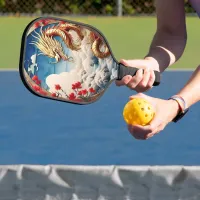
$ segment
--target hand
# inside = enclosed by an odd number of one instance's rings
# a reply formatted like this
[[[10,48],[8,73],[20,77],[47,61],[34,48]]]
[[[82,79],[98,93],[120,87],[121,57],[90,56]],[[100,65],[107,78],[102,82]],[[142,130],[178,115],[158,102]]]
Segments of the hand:
[[[165,100],[151,97],[140,93],[136,95],[130,97],[130,100],[136,98],[143,98],[150,102],[154,107],[156,113],[154,118],[151,122],[150,125],[144,126],[137,125],[131,126],[133,125],[128,125],[128,129],[131,134],[137,139],[143,140],[148,139],[161,131],[165,128],[167,124],[173,120],[178,113],[179,111],[179,106],[177,102],[173,100]]]
[[[131,67],[139,68],[139,69],[134,77],[133,77],[129,75],[125,76],[122,80],[118,81],[116,81],[116,85],[118,86],[122,86],[125,85],[131,89],[136,91],[137,92],[144,92],[152,88],[155,80],[155,76],[154,71],[159,71],[159,66],[157,62],[154,58],[145,58],[147,59],[139,60],[122,60],[119,62],[126,66]],[[144,74],[143,72],[144,70]]]

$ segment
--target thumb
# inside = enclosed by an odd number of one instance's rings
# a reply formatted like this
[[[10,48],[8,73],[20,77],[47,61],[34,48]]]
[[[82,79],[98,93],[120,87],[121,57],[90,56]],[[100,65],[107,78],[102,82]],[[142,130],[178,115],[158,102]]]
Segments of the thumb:
[[[157,133],[158,132],[161,125],[161,121],[156,115],[155,117],[149,125],[145,126],[135,125],[137,126],[132,127],[132,130],[137,132],[138,131],[142,130],[145,135],[145,139],[147,139],[151,137]]]
[[[144,60],[126,60],[122,59],[121,58],[120,63],[128,67],[132,67],[141,68],[143,69],[146,68],[146,64]]]
[[[144,137],[144,138],[149,139],[147,138],[151,137],[158,132],[161,125],[161,120],[159,118],[155,117],[150,124],[145,126],[139,125],[130,126],[129,128],[131,131],[132,132],[138,133],[142,133]]]
[[[159,132],[160,132],[160,127],[162,126],[162,122],[158,116],[156,115],[152,121],[148,126],[146,126],[147,131],[148,129],[148,133],[145,138],[148,139],[152,137]]]
[[[153,119],[150,123],[149,126],[151,129],[152,134],[155,134],[162,123],[162,118],[158,115],[156,113]]]

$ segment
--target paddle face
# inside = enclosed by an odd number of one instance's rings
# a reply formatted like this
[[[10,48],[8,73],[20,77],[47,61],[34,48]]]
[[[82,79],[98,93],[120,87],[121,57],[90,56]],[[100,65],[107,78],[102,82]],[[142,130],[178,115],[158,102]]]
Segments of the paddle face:
[[[38,18],[30,23],[24,32],[22,42],[20,62],[20,75],[25,86],[34,94],[38,96],[55,100],[79,104],[88,104],[96,101],[100,98],[111,83],[117,76],[117,70],[118,64],[112,54],[109,46],[104,36],[99,31],[88,25],[56,18]]]

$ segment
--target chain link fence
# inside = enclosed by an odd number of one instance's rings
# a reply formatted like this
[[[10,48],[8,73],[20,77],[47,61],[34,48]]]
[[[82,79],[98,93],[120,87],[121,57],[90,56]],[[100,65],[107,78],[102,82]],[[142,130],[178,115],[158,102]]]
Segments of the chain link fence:
[[[12,14],[17,15],[101,15],[114,16],[129,15],[129,16],[146,14],[144,15],[150,15],[155,13],[154,0],[0,0],[0,15],[8,15]],[[191,7],[187,0],[185,0],[185,9],[187,13],[194,13],[194,11]]]

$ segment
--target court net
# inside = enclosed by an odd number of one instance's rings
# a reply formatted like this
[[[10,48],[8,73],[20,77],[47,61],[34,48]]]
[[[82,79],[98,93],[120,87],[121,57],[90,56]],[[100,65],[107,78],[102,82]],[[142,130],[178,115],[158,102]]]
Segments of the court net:
[[[7,166],[0,166],[0,199],[3,200],[200,200],[200,167],[192,166],[76,166],[54,165],[41,166],[27,165],[15,165]]]

